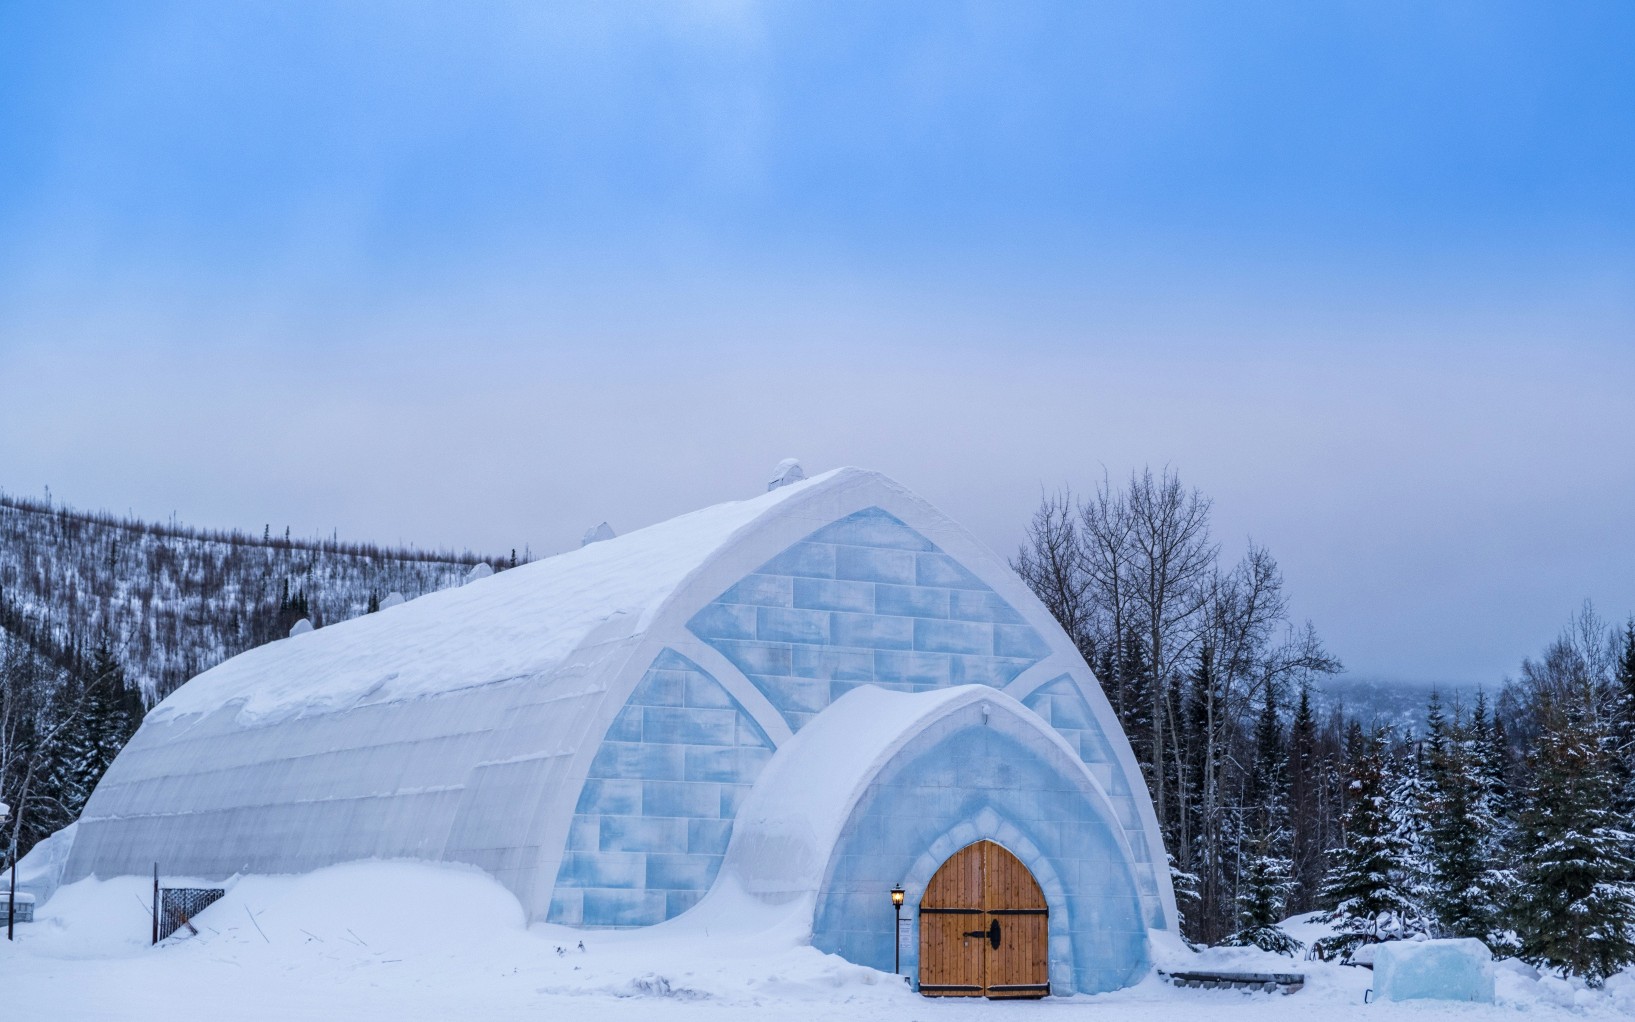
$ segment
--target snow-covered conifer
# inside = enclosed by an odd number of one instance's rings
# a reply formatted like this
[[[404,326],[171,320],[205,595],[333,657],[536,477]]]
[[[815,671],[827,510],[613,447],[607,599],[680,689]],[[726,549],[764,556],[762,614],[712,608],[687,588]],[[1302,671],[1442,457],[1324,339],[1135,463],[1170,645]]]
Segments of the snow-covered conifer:
[[[1432,818],[1436,796],[1435,772],[1427,752],[1428,742],[1410,742],[1402,749],[1389,776],[1386,812],[1395,839],[1394,884],[1413,908],[1403,915],[1403,923],[1410,932],[1435,927],[1429,906],[1432,896]],[[1449,740],[1444,717],[1439,723],[1442,733],[1434,738],[1445,753]]]
[[[1290,841],[1287,793],[1287,754],[1279,718],[1275,686],[1268,684],[1255,730],[1255,758],[1246,784],[1244,807],[1249,826],[1248,844],[1241,858],[1237,880],[1238,929],[1222,942],[1231,946],[1251,946],[1291,956],[1305,946],[1279,926],[1294,888],[1293,865],[1288,853]]]
[[[1630,617],[1619,641],[1621,647],[1616,664],[1614,678],[1614,737],[1616,744],[1616,759],[1621,775],[1621,807],[1626,815],[1635,815],[1635,617]]]
[[[1424,931],[1423,910],[1410,889],[1409,850],[1391,814],[1393,781],[1387,766],[1389,735],[1383,729],[1359,745],[1350,766],[1344,827],[1344,846],[1334,851],[1321,895],[1333,908],[1325,915],[1342,933],[1336,946],[1347,958],[1354,947],[1372,940],[1405,938]]]
[[[1324,767],[1316,717],[1312,707],[1310,686],[1302,684],[1290,726],[1288,757],[1290,849],[1295,886],[1290,907],[1297,911],[1314,907],[1321,884],[1324,850],[1322,818],[1323,805]]]
[[[1521,808],[1517,837],[1518,884],[1511,919],[1520,939],[1522,959],[1567,975],[1583,977],[1592,988],[1635,962],[1635,837],[1614,805],[1615,782],[1612,726],[1597,710],[1597,695],[1587,686],[1554,694],[1540,702],[1540,732],[1527,762],[1532,777]]]
[[[1429,905],[1441,935],[1479,938],[1497,950],[1509,942],[1499,927],[1510,884],[1510,875],[1502,866],[1502,840],[1507,832],[1500,815],[1489,768],[1491,733],[1485,696],[1480,693],[1468,723],[1456,719],[1429,765],[1432,782],[1429,836]]]

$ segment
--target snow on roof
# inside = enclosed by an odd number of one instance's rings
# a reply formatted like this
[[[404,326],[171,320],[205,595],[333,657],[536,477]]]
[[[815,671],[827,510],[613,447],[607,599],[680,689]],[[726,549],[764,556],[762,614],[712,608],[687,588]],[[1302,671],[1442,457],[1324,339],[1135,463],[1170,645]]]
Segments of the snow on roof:
[[[155,721],[210,712],[237,702],[239,720],[277,718],[331,710],[359,702],[400,700],[549,672],[583,644],[613,641],[642,633],[669,595],[735,535],[790,499],[863,472],[842,468],[749,499],[705,508],[628,534],[505,571],[458,588],[432,593],[383,611],[257,647],[228,660],[186,682],[149,713]]]

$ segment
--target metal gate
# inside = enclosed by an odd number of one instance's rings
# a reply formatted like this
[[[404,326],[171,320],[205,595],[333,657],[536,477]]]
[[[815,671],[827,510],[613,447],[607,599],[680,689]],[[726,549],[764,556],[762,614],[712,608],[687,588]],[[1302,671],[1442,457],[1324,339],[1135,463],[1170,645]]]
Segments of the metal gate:
[[[162,940],[184,926],[196,933],[191,924],[192,918],[224,895],[224,889],[191,888],[162,888],[160,894],[157,939]]]

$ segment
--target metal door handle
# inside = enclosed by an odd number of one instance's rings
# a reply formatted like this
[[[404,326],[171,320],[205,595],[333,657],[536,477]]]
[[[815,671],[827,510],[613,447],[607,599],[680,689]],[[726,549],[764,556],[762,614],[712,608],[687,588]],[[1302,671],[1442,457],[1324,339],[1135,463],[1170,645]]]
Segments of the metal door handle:
[[[1001,946],[1002,932],[998,919],[993,919],[986,930],[964,931],[963,936],[968,937],[985,938],[989,941],[992,948],[996,950]]]

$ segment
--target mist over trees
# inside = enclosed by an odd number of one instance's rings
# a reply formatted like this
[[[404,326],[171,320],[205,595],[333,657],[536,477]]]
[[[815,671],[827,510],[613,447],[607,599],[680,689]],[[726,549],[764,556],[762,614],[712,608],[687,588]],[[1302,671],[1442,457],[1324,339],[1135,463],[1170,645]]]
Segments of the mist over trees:
[[[1420,935],[1478,937],[1494,950],[1595,984],[1635,962],[1635,621],[1614,628],[1587,603],[1538,659],[1527,658],[1493,703],[1480,691],[1468,706],[1431,695],[1422,726],[1406,729],[1354,716],[1337,706],[1320,713],[1313,693],[1342,667],[1325,649],[1312,623],[1289,621],[1281,573],[1269,550],[1253,544],[1236,564],[1224,564],[1210,532],[1210,501],[1170,472],[1142,471],[1118,487],[1106,480],[1082,498],[1065,491],[1044,496],[1012,565],[1051,611],[1095,671],[1141,765],[1167,846],[1186,938],[1203,943],[1251,944],[1290,955],[1302,950],[1277,923],[1307,912],[1329,920],[1337,931],[1317,953],[1348,958],[1362,944]]]

